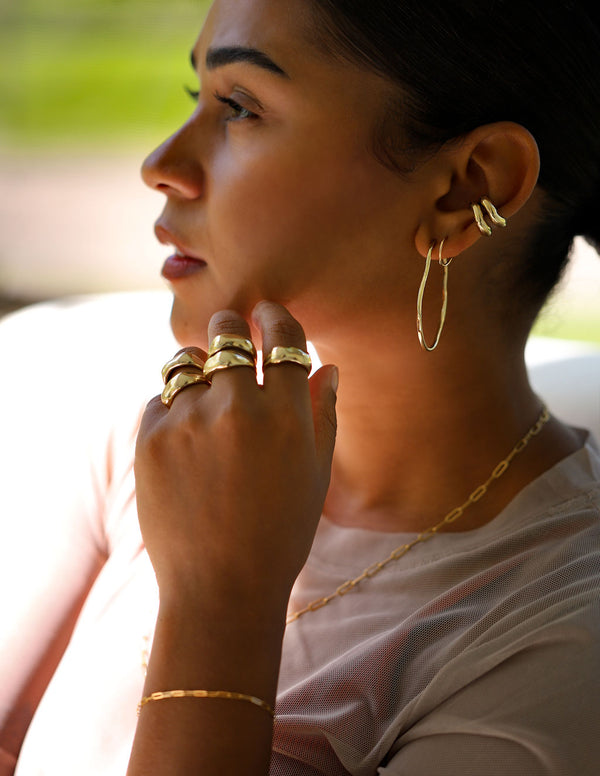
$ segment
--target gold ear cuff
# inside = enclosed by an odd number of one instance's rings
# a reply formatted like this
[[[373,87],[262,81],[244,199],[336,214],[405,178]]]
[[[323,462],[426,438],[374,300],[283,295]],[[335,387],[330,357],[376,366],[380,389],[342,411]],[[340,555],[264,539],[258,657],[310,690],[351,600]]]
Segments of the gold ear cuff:
[[[485,219],[481,205],[484,208],[493,225],[502,227],[506,227],[507,223],[506,219],[501,216],[491,201],[486,197],[481,199],[481,204],[475,203],[471,205],[476,223],[480,231],[483,235],[492,236],[492,229]]]

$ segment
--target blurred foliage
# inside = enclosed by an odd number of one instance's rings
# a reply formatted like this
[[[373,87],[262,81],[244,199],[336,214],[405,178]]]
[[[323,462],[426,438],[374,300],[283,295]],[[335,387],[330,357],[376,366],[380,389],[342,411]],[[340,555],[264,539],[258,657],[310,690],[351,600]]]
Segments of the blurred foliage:
[[[542,312],[536,322],[532,332],[534,336],[584,341],[591,342],[596,344],[600,343],[600,317],[597,309],[584,309],[572,307],[559,315],[553,312],[551,300],[547,307]]]
[[[209,5],[208,0],[11,0],[0,0],[0,141],[3,146],[47,149],[77,146],[127,145],[140,141],[155,143],[177,127],[193,107],[182,86],[196,83],[189,62],[189,54]]]

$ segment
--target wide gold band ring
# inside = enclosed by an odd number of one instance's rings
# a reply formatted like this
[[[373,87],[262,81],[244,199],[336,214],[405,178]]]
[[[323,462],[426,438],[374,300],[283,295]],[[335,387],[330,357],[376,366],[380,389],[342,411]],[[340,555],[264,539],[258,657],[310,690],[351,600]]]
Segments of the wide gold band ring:
[[[184,389],[194,385],[203,384],[208,384],[208,380],[204,376],[203,372],[193,371],[183,371],[178,373],[168,381],[163,390],[161,396],[161,400],[164,405],[169,408],[172,404],[176,396]]]
[[[204,364],[204,360],[193,352],[185,350],[168,361],[162,368],[162,377],[165,384],[169,381],[174,371],[183,368],[197,369],[201,373],[203,372]]]
[[[257,353],[256,349],[252,341],[248,338],[236,335],[226,334],[222,334],[214,337],[210,344],[208,356],[211,357],[224,350],[230,350],[237,351],[250,355],[256,362]]]
[[[303,367],[309,374],[312,368],[312,362],[309,354],[299,348],[291,347],[275,346],[265,358],[263,364],[263,369],[268,366],[277,365],[285,363],[292,363]]]
[[[239,367],[251,367],[254,371],[255,367],[255,361],[249,354],[243,354],[233,350],[222,350],[208,358],[204,366],[204,376],[206,380],[210,381],[215,372],[222,370]]]

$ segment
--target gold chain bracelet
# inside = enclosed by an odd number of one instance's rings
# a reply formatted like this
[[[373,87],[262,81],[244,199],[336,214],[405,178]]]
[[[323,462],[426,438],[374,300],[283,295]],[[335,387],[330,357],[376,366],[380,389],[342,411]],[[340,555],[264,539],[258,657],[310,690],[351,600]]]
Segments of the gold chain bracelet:
[[[169,691],[160,691],[154,692],[147,696],[142,698],[137,708],[138,717],[143,707],[147,704],[151,702],[170,699],[190,698],[203,699],[223,699],[241,701],[253,704],[265,711],[274,719],[275,713],[272,707],[264,701],[254,696],[248,695],[242,693],[226,691],[194,690],[173,690]]]

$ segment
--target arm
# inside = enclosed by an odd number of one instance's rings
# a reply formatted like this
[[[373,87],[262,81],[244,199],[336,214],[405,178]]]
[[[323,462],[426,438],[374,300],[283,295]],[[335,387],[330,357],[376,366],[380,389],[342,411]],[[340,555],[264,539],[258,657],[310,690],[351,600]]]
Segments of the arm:
[[[16,765],[16,760],[15,756],[7,752],[0,748],[0,776],[12,776],[14,772]]]
[[[261,621],[260,617],[251,618],[240,608],[227,619],[213,607],[199,604],[195,595],[191,600],[161,607],[147,680],[145,694],[160,688],[227,688],[260,698],[274,708],[284,618],[274,616],[271,623]],[[272,720],[267,712],[246,702],[214,699],[182,699],[149,703],[142,709],[129,773],[177,774],[220,773],[267,774],[270,759]]]
[[[232,369],[216,375],[211,387],[200,385],[185,389],[168,411],[157,399],[149,405],[140,431],[136,460],[139,517],[146,545],[157,575],[162,604],[144,693],[186,688],[242,692],[274,704],[287,602],[291,588],[309,552],[327,490],[334,439],[334,378],[332,368],[321,369],[308,383],[304,370],[292,364],[267,369],[264,387],[258,386],[251,369]],[[240,701],[179,699],[149,703],[142,708],[128,776],[207,773],[260,775],[268,772],[273,721],[264,710]],[[280,305],[261,303],[254,314],[262,333],[265,353],[277,344],[305,348],[304,332]],[[238,316],[214,317],[209,335],[227,332],[248,336],[247,324]]]

